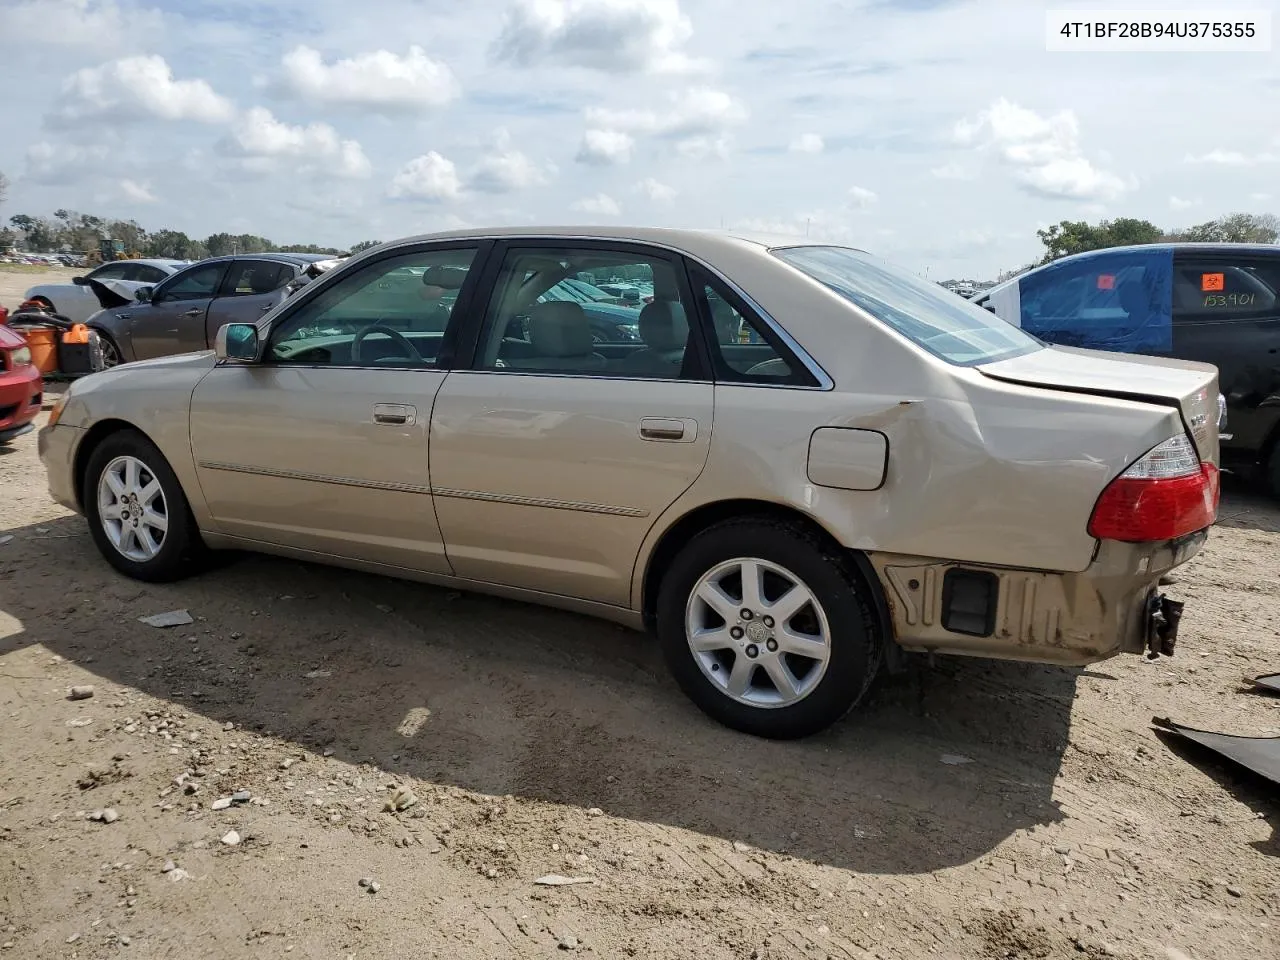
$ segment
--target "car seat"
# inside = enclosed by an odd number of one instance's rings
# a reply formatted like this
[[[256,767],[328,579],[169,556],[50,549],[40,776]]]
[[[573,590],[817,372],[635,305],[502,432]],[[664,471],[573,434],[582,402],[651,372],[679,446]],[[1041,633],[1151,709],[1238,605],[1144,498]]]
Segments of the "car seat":
[[[622,362],[619,369],[625,373],[674,379],[679,377],[689,337],[689,326],[684,309],[678,302],[663,300],[652,302],[643,308],[638,318],[638,333],[645,347],[628,355]]]
[[[552,301],[532,305],[529,314],[529,335],[533,356],[510,359],[506,364],[512,368],[571,372],[601,370],[605,367],[605,358],[595,352],[588,319],[581,305],[568,301]]]

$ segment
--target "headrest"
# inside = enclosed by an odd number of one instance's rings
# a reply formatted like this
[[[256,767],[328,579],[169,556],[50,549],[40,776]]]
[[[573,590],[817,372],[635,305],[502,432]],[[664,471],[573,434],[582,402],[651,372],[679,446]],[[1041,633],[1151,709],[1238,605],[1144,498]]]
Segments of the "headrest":
[[[683,350],[688,340],[689,328],[685,312],[681,304],[671,301],[662,301],[656,300],[644,307],[640,313],[638,323],[638,332],[641,339],[650,349],[661,352],[667,352]]]
[[[276,267],[263,264],[252,269],[249,276],[249,285],[254,293],[266,293],[274,290],[279,279],[280,271]]]
[[[440,265],[436,265],[428,268],[423,275],[423,285],[437,286],[449,290],[458,290],[462,286],[468,271],[464,268]]]
[[[552,301],[534,304],[529,313],[529,337],[537,357],[576,357],[587,356],[593,353],[593,344],[589,323],[581,305],[571,301]]]

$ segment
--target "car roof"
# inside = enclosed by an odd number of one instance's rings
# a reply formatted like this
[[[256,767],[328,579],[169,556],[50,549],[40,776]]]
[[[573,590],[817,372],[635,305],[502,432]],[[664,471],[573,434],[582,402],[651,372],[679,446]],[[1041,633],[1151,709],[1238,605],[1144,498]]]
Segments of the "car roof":
[[[1280,256],[1280,245],[1259,243],[1207,242],[1192,242],[1188,241],[1118,246],[1086,251],[1059,258],[1044,266],[1066,262],[1072,262],[1119,253],[1137,253],[1169,250],[1180,253],[1207,254],[1231,253],[1249,255],[1263,255]]]
[[[188,265],[189,261],[160,258],[143,258],[139,259],[118,261],[109,261],[116,263],[127,263],[147,265],[162,268],[170,268],[179,269]]]
[[[806,240],[792,236],[775,236],[772,243],[762,235],[747,231],[710,230],[679,228],[625,226],[539,225],[479,227],[412,236],[388,242],[385,246],[398,246],[421,242],[449,240],[534,238],[576,240],[617,240],[656,244],[680,250],[691,255],[714,259],[718,253],[750,248],[763,253],[772,248],[800,246],[838,246],[854,249],[845,244]]]
[[[284,252],[254,252],[211,257],[198,262],[202,264],[225,262],[236,260],[265,260],[288,263],[295,265],[302,265],[323,260],[334,259],[334,255]]]

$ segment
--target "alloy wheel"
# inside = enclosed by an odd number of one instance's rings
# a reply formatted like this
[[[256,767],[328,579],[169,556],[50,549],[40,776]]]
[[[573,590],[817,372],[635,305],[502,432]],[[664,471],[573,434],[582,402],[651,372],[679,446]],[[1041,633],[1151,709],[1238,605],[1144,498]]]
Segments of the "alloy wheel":
[[[831,632],[827,617],[813,591],[796,575],[778,564],[756,558],[736,558],[718,564],[697,581],[686,605],[685,629],[689,647],[703,674],[728,698],[756,708],[786,707],[805,699],[820,683],[831,656]]]
[[[133,456],[120,456],[110,461],[100,475],[97,492],[100,521],[110,543],[123,557],[136,562],[146,562],[153,559],[162,549],[168,531],[169,517],[166,499],[159,479],[145,463]]]

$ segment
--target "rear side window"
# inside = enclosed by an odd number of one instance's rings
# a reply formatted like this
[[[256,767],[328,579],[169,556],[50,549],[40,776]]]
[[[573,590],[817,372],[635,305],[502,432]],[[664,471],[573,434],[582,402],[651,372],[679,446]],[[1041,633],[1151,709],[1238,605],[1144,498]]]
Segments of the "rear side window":
[[[1027,274],[1009,289],[1001,288],[997,312],[1046,342],[1068,346],[1131,353],[1169,353],[1172,349],[1171,293],[1173,269],[1172,249],[1155,247],[1148,250],[1089,256],[1061,261]]]
[[[273,261],[263,261],[246,260],[233,262],[225,291],[227,296],[249,296],[269,293],[289,282],[295,275],[294,270],[290,265]]]
[[[772,254],[815,280],[939,358],[956,365],[977,365],[1019,355],[1043,348],[1038,340],[975,304],[908,271],[854,249],[828,246],[802,246],[772,249]]]
[[[1173,316],[1176,323],[1208,323],[1225,320],[1273,316],[1280,314],[1277,302],[1280,296],[1280,258],[1187,258],[1178,258],[1174,272],[1173,297]]]

